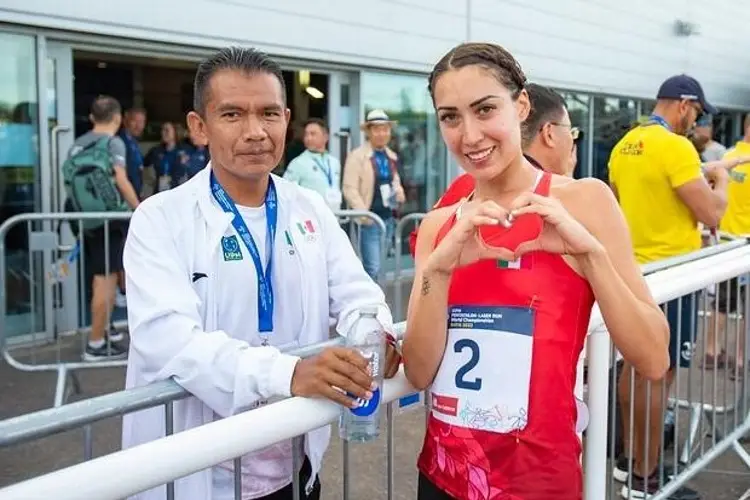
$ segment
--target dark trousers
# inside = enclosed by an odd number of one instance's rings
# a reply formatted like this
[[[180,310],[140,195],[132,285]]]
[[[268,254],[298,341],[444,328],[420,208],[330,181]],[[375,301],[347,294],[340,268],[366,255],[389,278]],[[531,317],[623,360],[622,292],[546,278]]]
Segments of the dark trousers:
[[[321,485],[319,479],[317,476],[311,492],[307,497],[305,494],[305,488],[311,476],[311,465],[306,456],[299,474],[300,494],[300,499],[305,500],[320,500],[321,490]],[[262,497],[258,500],[293,500],[293,485],[291,484],[286,487],[269,495]]]
[[[417,500],[453,500],[453,497],[441,490],[421,473],[418,475],[418,487]]]

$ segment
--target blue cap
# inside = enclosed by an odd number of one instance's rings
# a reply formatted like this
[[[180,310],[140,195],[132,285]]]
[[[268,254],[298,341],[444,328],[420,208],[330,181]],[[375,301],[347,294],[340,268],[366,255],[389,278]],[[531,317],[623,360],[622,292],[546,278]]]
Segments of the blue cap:
[[[717,109],[707,102],[702,88],[697,80],[685,74],[669,77],[660,87],[657,95],[657,99],[665,99],[690,100],[698,102],[701,106],[704,113],[713,115],[718,113]]]

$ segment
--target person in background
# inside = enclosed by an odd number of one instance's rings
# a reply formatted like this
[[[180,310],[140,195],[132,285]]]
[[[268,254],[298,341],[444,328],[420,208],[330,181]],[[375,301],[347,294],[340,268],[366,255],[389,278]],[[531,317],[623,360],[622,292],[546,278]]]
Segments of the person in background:
[[[360,125],[366,136],[366,143],[349,153],[344,167],[343,182],[343,195],[350,209],[370,211],[379,216],[385,223],[386,229],[385,240],[387,249],[391,248],[395,224],[394,211],[400,203],[404,203],[406,199],[397,169],[399,156],[388,147],[394,123],[383,110],[375,109],[368,113],[365,122]],[[366,271],[374,280],[379,276],[383,260],[387,257],[381,254],[381,240],[383,236],[381,228],[370,219],[362,218],[360,233],[360,253]]]
[[[531,109],[529,115],[522,125],[522,145],[524,154],[528,160],[538,168],[560,175],[572,177],[576,162],[576,142],[580,134],[579,128],[573,126],[569,116],[564,98],[553,89],[537,84],[531,83],[526,86],[531,105]]]
[[[728,368],[731,380],[744,373],[744,357],[746,337],[746,320],[744,316],[738,320],[738,343],[735,357],[728,356],[723,348],[727,322],[727,314],[743,313],[739,309],[744,306],[748,277],[747,275],[717,285],[715,303],[711,310],[718,310],[718,319],[708,321],[708,325],[704,364],[707,369],[719,369]],[[729,171],[729,184],[727,194],[727,208],[719,227],[721,231],[736,237],[750,237],[750,114],[746,114],[743,125],[744,135],[724,156],[723,159],[734,163],[741,162]]]
[[[125,112],[123,125],[118,135],[125,144],[127,152],[127,167],[128,179],[138,195],[140,200],[142,195],[144,159],[140,148],[139,139],[143,133],[146,125],[146,111],[141,108],[131,108]]]
[[[169,167],[172,186],[174,187],[182,184],[193,177],[207,165],[210,159],[210,154],[208,149],[201,138],[193,130],[189,128],[188,137],[178,144],[175,155],[171,158],[172,162]]]
[[[728,178],[727,169],[722,162],[703,163],[695,148],[686,137],[702,113],[716,114],[717,110],[707,102],[702,88],[698,81],[687,75],[682,74],[667,78],[659,88],[654,111],[646,122],[632,129],[615,145],[609,161],[610,184],[619,201],[630,229],[636,260],[643,264],[696,251],[703,245],[699,223],[716,228],[726,209]],[[624,498],[645,498],[659,490],[661,471],[666,478],[675,472],[676,464],[668,465],[660,460],[666,399],[678,368],[689,367],[694,349],[697,320],[697,302],[692,294],[667,303],[666,312],[670,327],[670,368],[664,379],[649,382],[626,361],[619,381],[618,396],[621,407],[624,454],[617,459],[613,473],[615,479],[623,483],[621,494]],[[681,487],[668,498],[675,500],[688,500],[701,498],[697,492],[687,487]],[[649,404],[635,404],[633,418],[630,414],[631,400]],[[631,383],[635,389],[631,394]]]
[[[724,156],[727,150],[723,145],[713,139],[713,128],[712,115],[705,114],[697,121],[695,126],[689,135],[692,143],[698,151],[703,162],[709,162],[721,160]]]
[[[293,159],[288,165],[284,174],[284,178],[301,186],[317,192],[324,197],[330,208],[335,211],[341,208],[342,195],[340,185],[341,166],[339,160],[328,152],[327,148],[329,137],[328,127],[323,120],[312,118],[305,123],[303,139],[306,149],[303,153]]]
[[[125,249],[128,290],[128,319],[131,340],[125,387],[143,386],[158,380],[172,379],[192,394],[174,406],[174,432],[180,432],[261,406],[273,398],[310,397],[329,399],[349,409],[358,406],[356,398],[372,399],[377,393],[367,369],[368,361],[355,349],[332,346],[305,360],[284,351],[289,346],[305,346],[329,340],[329,317],[335,318],[338,333],[348,334],[363,308],[375,308],[383,329],[393,332],[391,315],[382,290],[367,276],[348,238],[320,195],[271,174],[283,156],[285,131],[290,117],[281,67],[262,52],[247,48],[226,48],[200,63],[195,76],[194,110],[187,117],[194,140],[211,148],[211,163],[183,185],[146,200],[133,215]],[[320,500],[321,486],[318,476],[330,437],[330,425],[305,434],[301,469],[293,470],[293,440],[286,440],[240,457],[240,484],[236,486],[232,460],[175,480],[175,500],[235,500],[235,488],[239,485],[241,499],[284,500],[294,499],[292,478],[299,480],[301,500]],[[165,437],[165,410],[162,406],[123,416],[123,449]],[[386,378],[395,375],[400,358],[390,340],[383,365]],[[162,485],[134,496],[139,500],[164,500],[168,494]]]
[[[144,163],[147,168],[152,168],[156,175],[157,180],[156,193],[170,189],[171,185],[169,168],[174,159],[177,149],[177,132],[174,124],[170,122],[163,122],[161,129],[161,142],[150,149],[145,158]]]
[[[112,329],[109,333],[106,330],[115,301],[116,292],[123,268],[123,248],[127,232],[127,224],[123,221],[112,221],[107,225],[84,232],[84,260],[93,275],[92,284],[91,313],[91,330],[84,354],[84,360],[93,361],[122,358],[126,356],[126,351],[119,342],[123,339],[123,334]],[[125,203],[134,210],[139,204],[139,200],[135,190],[129,180],[126,168],[126,147],[122,140],[116,135],[122,120],[122,114],[119,102],[111,96],[98,96],[91,105],[90,117],[93,127],[90,131],[77,138],[69,153],[70,157],[108,137],[108,146],[115,185]]]

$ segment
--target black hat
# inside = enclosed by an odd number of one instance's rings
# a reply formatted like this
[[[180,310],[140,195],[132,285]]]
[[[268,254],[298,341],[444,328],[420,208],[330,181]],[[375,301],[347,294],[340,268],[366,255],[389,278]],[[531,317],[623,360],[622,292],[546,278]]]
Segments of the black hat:
[[[707,102],[702,88],[697,80],[685,74],[681,74],[668,78],[660,87],[657,95],[657,99],[672,99],[697,101],[701,106],[704,113],[714,115],[718,113],[717,109]]]

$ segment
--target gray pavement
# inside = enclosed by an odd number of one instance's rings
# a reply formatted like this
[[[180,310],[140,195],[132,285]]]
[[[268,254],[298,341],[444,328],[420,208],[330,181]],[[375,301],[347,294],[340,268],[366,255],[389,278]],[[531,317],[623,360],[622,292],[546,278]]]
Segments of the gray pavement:
[[[0,487],[80,462],[83,458],[82,430],[76,430],[0,450]],[[51,407],[53,401],[55,374],[19,372],[3,362],[0,366],[0,419]],[[424,413],[419,409],[397,415],[395,422],[395,499],[410,500],[416,497],[416,460],[424,433]],[[351,499],[386,499],[386,445],[384,437],[372,444],[351,446]],[[737,500],[750,486],[750,472],[732,451],[721,456],[689,484],[702,493],[705,500]],[[102,369],[80,372],[82,394],[74,396],[70,400],[87,398],[121,390],[124,384],[124,369]],[[324,489],[323,498],[327,500],[342,500],[342,448],[334,427],[334,438],[326,457],[322,474]],[[119,449],[120,423],[117,417],[93,425],[94,456],[101,456]],[[685,369],[680,375],[681,394],[689,393],[695,401],[703,385],[704,397],[710,397],[714,388],[713,379],[706,374],[701,382],[700,370],[694,369],[691,374]],[[723,381],[717,384],[717,400],[723,402],[723,393],[730,394],[734,387],[731,383],[725,389]],[[679,428],[684,432],[688,413],[681,411]],[[56,355],[54,350],[47,349],[40,357]],[[62,353],[71,357],[75,351],[75,347]],[[706,440],[703,446],[710,446],[710,442]],[[721,430],[724,424],[720,421],[718,425]],[[107,478],[91,478],[100,481]]]

